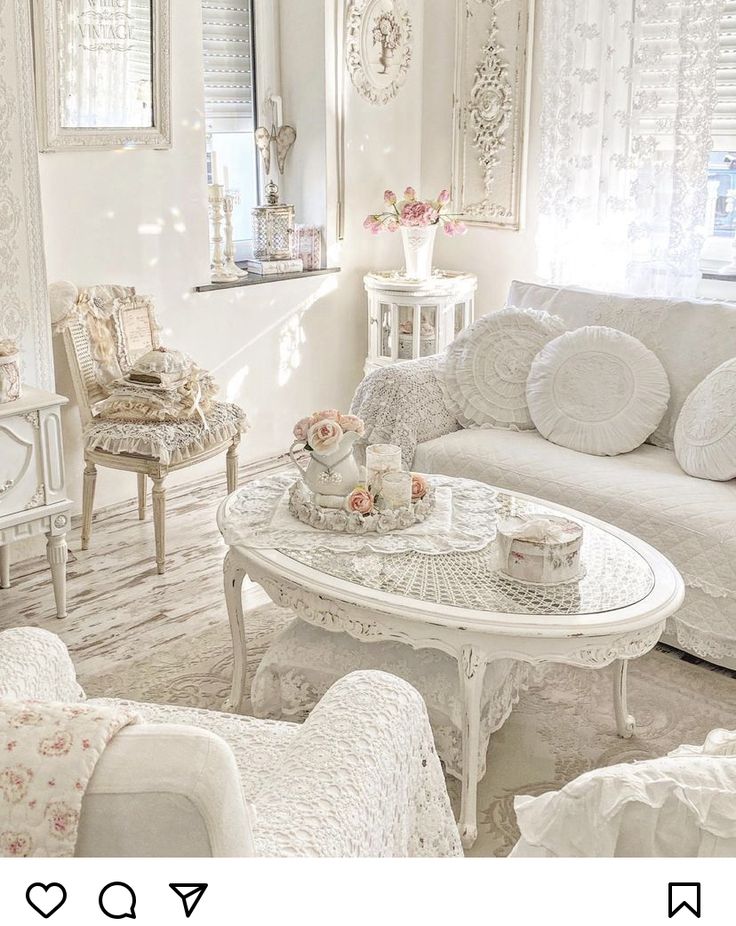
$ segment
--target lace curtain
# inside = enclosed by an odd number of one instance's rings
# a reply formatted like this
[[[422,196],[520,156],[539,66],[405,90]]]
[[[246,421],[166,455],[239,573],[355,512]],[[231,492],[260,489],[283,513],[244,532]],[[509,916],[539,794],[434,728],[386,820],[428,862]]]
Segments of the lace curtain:
[[[546,279],[610,290],[663,295],[693,295],[699,277],[699,260],[705,234],[708,156],[712,146],[711,123],[714,107],[719,24],[725,0],[542,0],[543,90],[539,250],[540,272]]]

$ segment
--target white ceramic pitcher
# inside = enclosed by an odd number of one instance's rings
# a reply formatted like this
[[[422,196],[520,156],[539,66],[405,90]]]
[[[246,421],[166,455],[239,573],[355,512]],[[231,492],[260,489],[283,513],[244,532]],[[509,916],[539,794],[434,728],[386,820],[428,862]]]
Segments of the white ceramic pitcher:
[[[305,483],[315,496],[316,503],[324,507],[339,508],[343,506],[345,499],[361,481],[361,472],[354,455],[353,447],[359,436],[356,432],[346,431],[337,448],[327,453],[311,452],[311,460],[305,469],[295,455],[295,448],[304,446],[304,441],[295,441],[290,448],[291,461],[302,471]]]

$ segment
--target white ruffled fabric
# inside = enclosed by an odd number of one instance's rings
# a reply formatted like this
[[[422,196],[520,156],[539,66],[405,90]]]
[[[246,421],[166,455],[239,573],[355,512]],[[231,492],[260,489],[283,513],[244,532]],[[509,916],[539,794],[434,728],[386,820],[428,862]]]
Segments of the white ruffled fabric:
[[[447,350],[441,372],[446,405],[460,424],[466,427],[494,427],[526,430],[534,427],[527,405],[526,382],[533,359],[547,342],[566,331],[563,321],[546,313],[528,309],[507,308],[484,316],[462,332]]]
[[[538,431],[548,440],[579,452],[598,455],[616,455],[632,451],[644,442],[657,428],[667,408],[670,392],[667,376],[658,358],[635,338],[618,330],[601,326],[588,326],[564,334],[548,343],[533,360],[525,389],[531,418]]]
[[[165,464],[176,464],[217,444],[223,444],[248,429],[247,417],[240,407],[231,403],[214,402],[205,416],[206,425],[199,420],[146,423],[99,419],[95,419],[85,428],[83,437],[85,449],[96,449],[115,454],[128,453],[151,457]]]
[[[613,857],[618,856],[661,857],[727,856],[736,853],[736,758],[705,755],[681,755],[595,770],[581,776],[560,790],[536,797],[518,796],[514,803],[523,842],[558,857]]]
[[[736,356],[718,367],[697,386],[684,403],[675,427],[674,444],[676,457],[684,471],[695,477],[720,481],[725,481],[736,478]]]

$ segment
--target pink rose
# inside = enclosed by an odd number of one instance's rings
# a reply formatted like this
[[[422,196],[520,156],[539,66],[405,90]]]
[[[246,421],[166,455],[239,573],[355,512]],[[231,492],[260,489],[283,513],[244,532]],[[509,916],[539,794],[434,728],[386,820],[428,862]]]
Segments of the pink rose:
[[[326,410],[319,411],[312,414],[309,419],[309,426],[325,419],[337,421],[340,414],[338,410],[334,409],[324,409]]]
[[[397,202],[397,197],[395,193],[390,190],[386,190],[384,194],[384,200],[386,204],[392,205]]]
[[[294,426],[293,433],[295,440],[300,441],[305,441],[307,437],[310,420],[308,417],[303,418]]]
[[[428,485],[424,477],[420,474],[412,473],[412,501],[417,501],[424,498],[428,491]]]
[[[412,202],[416,200],[416,190],[410,186],[405,189],[404,194],[404,198],[408,201]]]
[[[422,202],[409,202],[404,205],[401,211],[401,224],[405,226],[425,227],[437,222],[438,218],[438,214],[431,204]]]
[[[349,414],[345,415],[340,414],[338,418],[338,423],[345,433],[349,431],[355,432],[362,437],[365,432],[365,426],[363,420],[356,416]]]
[[[323,419],[310,426],[308,433],[308,443],[311,448],[319,453],[329,453],[338,447],[343,436],[343,431],[336,420],[328,419]]]
[[[443,189],[440,193],[438,197],[438,202],[442,205],[447,204],[450,200],[450,194],[449,190]]]
[[[370,515],[374,507],[374,497],[368,490],[358,485],[350,494],[347,499],[346,505],[349,511],[358,513],[364,516]]]

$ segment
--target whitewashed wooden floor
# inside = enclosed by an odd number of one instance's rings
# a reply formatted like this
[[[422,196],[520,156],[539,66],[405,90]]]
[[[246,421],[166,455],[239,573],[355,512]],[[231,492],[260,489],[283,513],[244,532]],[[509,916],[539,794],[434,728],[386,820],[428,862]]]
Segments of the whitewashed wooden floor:
[[[74,528],[68,537],[70,552],[67,571],[68,618],[56,620],[49,570],[45,558],[30,560],[11,567],[11,589],[0,589],[0,630],[18,626],[38,626],[61,635],[73,654],[84,656],[86,672],[95,673],[126,657],[140,658],[146,651],[197,635],[216,623],[228,621],[222,586],[222,563],[226,549],[217,528],[215,518],[218,505],[226,495],[225,475],[168,491],[167,503],[167,572],[161,577],[156,572],[150,498],[145,522],[137,517],[135,475],[121,474],[130,484],[131,504],[95,515],[90,550],[81,552],[79,527]],[[246,469],[241,474],[241,484],[254,475]],[[265,597],[259,593],[253,603],[261,603]]]

